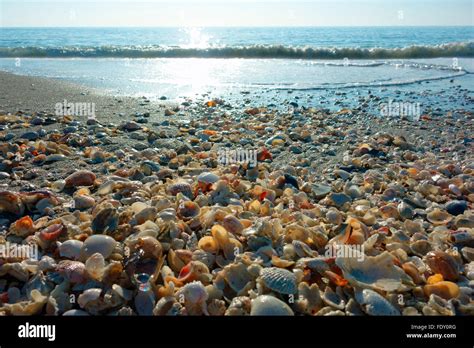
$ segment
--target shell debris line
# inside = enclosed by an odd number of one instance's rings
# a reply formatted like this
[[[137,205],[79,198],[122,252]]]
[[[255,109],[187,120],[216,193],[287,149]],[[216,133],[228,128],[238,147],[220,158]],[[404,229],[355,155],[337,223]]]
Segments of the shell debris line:
[[[461,111],[437,117],[422,117],[419,121],[386,119],[362,114],[303,108],[283,109],[233,107],[220,100],[206,103],[194,102],[179,106],[161,122],[136,122],[131,120],[116,124],[44,113],[0,115],[0,315],[320,315],[474,315],[474,167],[472,146],[473,112]]]

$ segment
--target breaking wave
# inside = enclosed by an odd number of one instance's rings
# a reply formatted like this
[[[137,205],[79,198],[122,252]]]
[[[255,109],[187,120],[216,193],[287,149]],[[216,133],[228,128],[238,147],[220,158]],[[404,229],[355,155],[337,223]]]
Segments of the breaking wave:
[[[171,46],[112,46],[90,47],[0,47],[0,57],[7,58],[28,57],[69,58],[67,57],[102,58],[264,58],[287,59],[404,59],[451,57],[474,57],[474,41],[458,43],[452,43],[432,46],[418,45],[401,48],[326,48],[304,47],[294,47],[278,45],[262,45],[195,48]]]

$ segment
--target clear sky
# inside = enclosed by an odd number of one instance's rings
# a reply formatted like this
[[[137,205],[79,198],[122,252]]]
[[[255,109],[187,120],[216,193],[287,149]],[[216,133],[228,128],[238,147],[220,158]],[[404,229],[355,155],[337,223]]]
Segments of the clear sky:
[[[147,0],[143,1],[105,0],[0,0],[0,26],[9,27],[20,26],[24,27],[105,26],[250,26],[360,26],[437,25],[441,26],[452,25],[474,25],[473,0],[293,0]]]

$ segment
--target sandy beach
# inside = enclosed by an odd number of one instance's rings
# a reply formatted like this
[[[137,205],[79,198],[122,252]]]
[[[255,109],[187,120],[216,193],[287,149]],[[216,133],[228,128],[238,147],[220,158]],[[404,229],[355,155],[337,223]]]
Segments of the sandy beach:
[[[0,166],[1,243],[39,251],[37,261],[21,254],[8,255],[0,262],[0,314],[121,315],[473,315],[472,296],[474,250],[472,205],[474,198],[472,150],[473,114],[470,110],[423,114],[417,119],[369,114],[360,109],[327,110],[291,105],[281,109],[253,103],[234,104],[218,98],[172,104],[139,98],[118,97],[62,81],[0,73],[0,132],[2,159]],[[58,115],[56,106],[63,101],[94,104],[95,115]],[[24,287],[32,290],[26,298],[19,290]],[[78,296],[74,304],[64,298],[69,295]]]

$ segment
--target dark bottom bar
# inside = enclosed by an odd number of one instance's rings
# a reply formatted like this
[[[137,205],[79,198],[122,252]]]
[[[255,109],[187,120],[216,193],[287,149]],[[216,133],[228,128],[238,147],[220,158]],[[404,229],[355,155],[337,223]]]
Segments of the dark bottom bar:
[[[41,347],[50,345],[73,346],[115,345],[148,346],[190,345],[197,346],[227,345],[246,346],[250,344],[264,345],[273,344],[286,344],[292,347],[302,346],[375,345],[382,346],[421,345],[453,347],[460,346],[472,346],[474,321],[472,317],[372,317],[368,318],[354,317],[315,317],[311,318],[253,317],[230,317],[224,318],[200,317],[69,317],[9,317],[0,319],[1,334],[0,339],[1,347],[40,345]],[[44,325],[55,325],[53,329]],[[30,337],[40,335],[45,337]]]

